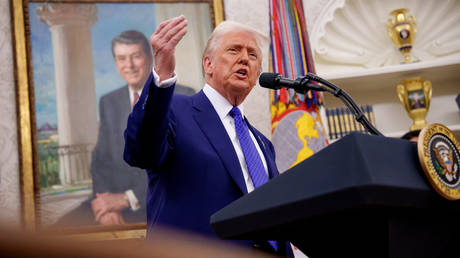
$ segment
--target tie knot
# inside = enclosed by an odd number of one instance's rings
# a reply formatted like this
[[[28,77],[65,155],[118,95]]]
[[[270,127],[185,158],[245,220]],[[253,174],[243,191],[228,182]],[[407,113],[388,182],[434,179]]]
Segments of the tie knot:
[[[233,107],[229,113],[232,118],[239,117],[241,116],[241,113],[238,107]]]

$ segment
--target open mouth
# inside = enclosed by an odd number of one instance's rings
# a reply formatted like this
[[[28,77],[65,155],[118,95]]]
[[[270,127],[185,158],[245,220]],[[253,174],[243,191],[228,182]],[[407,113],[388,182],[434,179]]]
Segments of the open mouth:
[[[246,78],[246,77],[248,73],[247,69],[238,69],[236,72],[236,74],[240,77]]]

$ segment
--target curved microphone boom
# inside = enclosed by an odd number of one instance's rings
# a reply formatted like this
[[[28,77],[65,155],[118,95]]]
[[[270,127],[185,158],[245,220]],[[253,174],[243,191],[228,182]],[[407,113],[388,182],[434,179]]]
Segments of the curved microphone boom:
[[[259,80],[259,84],[263,87],[272,89],[291,88],[299,93],[304,94],[309,90],[322,91],[326,91],[341,99],[354,116],[356,120],[364,126],[369,133],[382,136],[383,134],[376,129],[365,116],[354,100],[342,89],[330,82],[314,74],[310,73],[303,77],[299,77],[294,80],[285,78],[277,73],[261,73]],[[323,85],[331,89],[325,88]],[[315,83],[317,83],[323,84],[321,85]]]

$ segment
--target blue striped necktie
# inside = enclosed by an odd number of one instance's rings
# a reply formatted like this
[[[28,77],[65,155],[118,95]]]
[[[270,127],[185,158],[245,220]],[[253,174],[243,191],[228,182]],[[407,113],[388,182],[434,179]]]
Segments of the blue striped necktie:
[[[243,119],[240,111],[237,107],[233,107],[229,113],[234,120],[236,132],[238,138],[244,155],[250,177],[251,177],[255,189],[268,181],[268,177],[266,173],[260,156],[257,150],[255,145],[250,136],[248,127]],[[277,245],[276,241],[268,241],[271,246],[277,251]]]
[[[247,166],[249,174],[253,183],[255,189],[268,181],[268,178],[266,173],[261,159],[255,145],[250,136],[248,128],[245,122],[242,117],[240,110],[236,107],[233,107],[229,113],[234,120],[237,137],[238,137]]]

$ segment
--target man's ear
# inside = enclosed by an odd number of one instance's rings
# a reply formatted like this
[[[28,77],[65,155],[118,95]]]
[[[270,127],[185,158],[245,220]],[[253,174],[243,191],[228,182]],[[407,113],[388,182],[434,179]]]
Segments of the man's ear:
[[[205,75],[212,76],[213,65],[212,64],[210,57],[206,56],[205,56],[202,61],[203,68]]]

